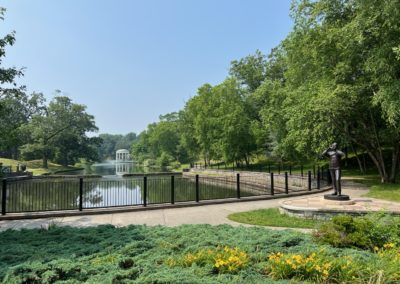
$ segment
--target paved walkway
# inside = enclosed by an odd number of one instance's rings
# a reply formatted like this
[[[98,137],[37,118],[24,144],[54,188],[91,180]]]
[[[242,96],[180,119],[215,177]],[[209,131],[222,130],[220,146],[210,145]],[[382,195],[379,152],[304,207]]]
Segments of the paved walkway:
[[[280,203],[283,199],[273,199],[271,200],[253,201],[199,206],[170,209],[162,209],[134,212],[93,215],[56,218],[49,218],[7,221],[0,221],[0,231],[8,229],[35,228],[47,227],[50,224],[75,226],[79,227],[94,226],[102,224],[111,224],[115,226],[125,226],[133,224],[145,224],[151,226],[158,225],[171,226],[178,226],[184,224],[209,224],[214,225],[225,224],[229,224],[234,226],[243,225],[229,220],[227,216],[232,213],[259,209],[279,207]],[[343,186],[343,192],[353,197],[359,197],[366,193],[368,189],[361,187],[356,189],[353,185],[350,187]],[[327,193],[317,193],[309,196],[321,196]],[[297,199],[300,197],[294,197],[290,198],[286,198],[283,200],[290,200]]]

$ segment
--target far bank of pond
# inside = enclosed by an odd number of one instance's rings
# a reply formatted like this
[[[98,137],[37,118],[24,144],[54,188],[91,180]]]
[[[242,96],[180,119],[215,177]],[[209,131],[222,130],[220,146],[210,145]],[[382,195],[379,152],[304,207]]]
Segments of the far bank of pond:
[[[104,161],[99,163],[89,164],[82,164],[82,169],[80,170],[64,172],[65,174],[72,175],[100,175],[105,177],[116,176],[116,177],[121,176],[125,174],[136,173],[158,172],[162,170],[161,169],[155,168],[150,168],[141,166],[133,162],[117,162],[113,160]],[[166,169],[162,169],[165,173]]]

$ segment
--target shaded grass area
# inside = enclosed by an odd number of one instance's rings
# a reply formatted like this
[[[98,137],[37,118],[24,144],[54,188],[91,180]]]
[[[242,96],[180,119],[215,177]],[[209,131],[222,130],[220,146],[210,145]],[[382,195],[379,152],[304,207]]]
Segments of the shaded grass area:
[[[343,175],[348,179],[367,185],[369,188],[369,192],[365,194],[366,197],[370,197],[380,199],[397,202],[400,202],[400,183],[390,183],[382,184],[380,178],[378,174],[372,170],[368,171],[366,174],[362,175],[356,170],[344,170]]]
[[[390,201],[400,202],[400,184],[377,184],[370,186],[370,190],[366,195],[366,196],[374,198],[382,199]]]
[[[11,166],[14,172],[16,169],[18,164],[25,164],[27,167],[27,171],[31,171],[34,175],[38,175],[54,173],[59,171],[72,170],[76,169],[77,170],[81,168],[72,167],[70,166],[66,167],[58,164],[48,162],[48,169],[42,168],[42,160],[22,161],[14,160],[12,159],[0,158],[0,163],[3,163],[3,166]]]
[[[313,228],[324,222],[320,220],[306,219],[288,216],[288,215],[280,213],[278,208],[271,208],[267,209],[263,209],[251,211],[234,213],[229,215],[228,218],[229,219],[236,222],[255,225],[266,226],[280,227],[299,228]]]

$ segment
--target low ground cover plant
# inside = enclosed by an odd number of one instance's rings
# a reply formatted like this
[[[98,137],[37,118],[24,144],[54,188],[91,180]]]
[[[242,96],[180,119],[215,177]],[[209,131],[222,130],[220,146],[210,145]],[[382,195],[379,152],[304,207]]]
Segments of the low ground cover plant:
[[[371,233],[369,240],[378,241],[374,244],[361,238],[361,242],[354,238],[358,242],[345,242],[348,247],[332,245],[311,235],[292,231],[275,231],[262,228],[246,228],[242,227],[199,225],[187,225],[174,228],[163,227],[131,226],[120,228],[109,226],[101,226],[93,228],[76,228],[52,226],[47,229],[12,231],[0,232],[0,276],[4,283],[195,283],[294,283],[304,281],[308,283],[400,283],[400,256],[399,243],[395,236],[396,229],[382,239],[373,237],[376,233]],[[330,222],[355,233],[359,228],[355,223],[364,221],[345,219]],[[369,223],[371,232],[382,232],[380,227],[397,222],[387,217],[380,217],[376,223]]]

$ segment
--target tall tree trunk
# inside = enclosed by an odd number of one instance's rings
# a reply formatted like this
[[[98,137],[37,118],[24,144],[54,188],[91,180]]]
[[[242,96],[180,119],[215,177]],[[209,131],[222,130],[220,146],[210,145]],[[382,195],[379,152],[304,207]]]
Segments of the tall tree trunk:
[[[47,141],[46,141],[42,144],[44,144],[43,150],[42,165],[43,168],[48,169],[48,154]]]
[[[380,152],[371,152],[369,151],[368,153],[377,168],[381,179],[381,183],[385,183],[389,182],[389,179],[386,171],[385,164],[383,157]]]
[[[365,174],[365,169],[362,164],[356,149],[354,146],[353,142],[349,143],[351,144],[352,150],[355,155],[357,162],[359,166],[360,170],[362,174]]]
[[[42,167],[46,169],[48,169],[48,161],[47,154],[45,153],[42,158]]]
[[[399,143],[395,143],[397,144],[393,147],[392,158],[392,160],[391,171],[389,179],[390,182],[395,183],[397,170],[397,166],[399,157],[400,146]]]

